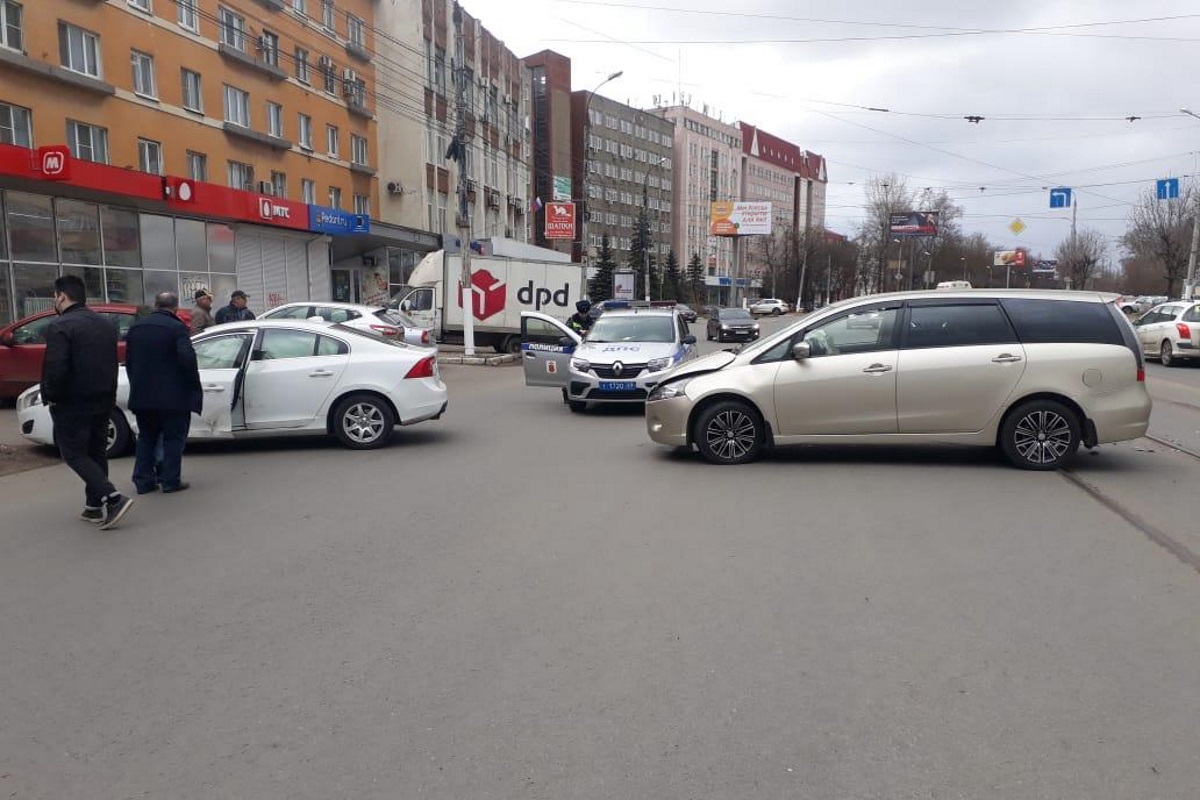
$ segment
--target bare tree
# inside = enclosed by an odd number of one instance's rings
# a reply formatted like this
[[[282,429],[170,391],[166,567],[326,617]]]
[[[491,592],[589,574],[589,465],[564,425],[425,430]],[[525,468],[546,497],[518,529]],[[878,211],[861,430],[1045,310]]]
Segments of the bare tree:
[[[1192,218],[1197,197],[1197,186],[1187,184],[1178,199],[1158,200],[1154,192],[1146,191],[1140,196],[1129,216],[1129,229],[1122,239],[1123,248],[1136,258],[1152,261],[1158,266],[1160,279],[1168,296],[1176,296],[1176,284],[1186,276],[1192,235]]]
[[[788,240],[792,234],[790,228],[782,230],[775,230],[769,235],[756,237],[760,256],[765,267],[765,271],[761,277],[764,293],[769,290],[772,297],[778,297],[777,290],[778,279],[784,275],[787,265]]]
[[[893,243],[890,231],[890,218],[892,214],[913,210],[916,200],[902,177],[893,174],[875,175],[868,180],[865,190],[867,201],[864,209],[866,219],[858,229],[856,239],[860,253],[860,282],[866,291],[878,291],[882,289],[889,255]]]
[[[1107,250],[1107,240],[1103,234],[1093,229],[1085,229],[1077,232],[1074,237],[1064,240],[1055,251],[1059,264],[1060,272],[1072,289],[1087,289],[1088,282],[1100,274],[1099,265]]]

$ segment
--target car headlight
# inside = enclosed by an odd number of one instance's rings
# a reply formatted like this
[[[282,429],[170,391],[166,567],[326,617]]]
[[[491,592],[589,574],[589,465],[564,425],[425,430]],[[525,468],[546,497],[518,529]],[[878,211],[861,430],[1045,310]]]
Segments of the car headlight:
[[[719,327],[723,330],[728,330],[729,326],[727,324],[723,323]]]
[[[658,385],[652,389],[647,398],[649,402],[672,399],[685,396],[686,388],[691,381],[689,378]]]
[[[753,330],[757,331],[760,329],[760,325],[756,323],[752,326]]]
[[[36,389],[21,397],[21,409],[28,408],[41,404],[42,402],[40,391]]]
[[[673,360],[670,356],[652,359],[647,362],[647,372],[656,372],[666,369],[671,365]]]
[[[574,358],[570,362],[571,369],[581,372],[588,372],[591,366],[589,360]]]

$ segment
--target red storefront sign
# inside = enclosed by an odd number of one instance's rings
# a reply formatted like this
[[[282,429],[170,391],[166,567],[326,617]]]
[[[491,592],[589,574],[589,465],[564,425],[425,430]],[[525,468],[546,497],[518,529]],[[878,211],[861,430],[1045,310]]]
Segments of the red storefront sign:
[[[41,146],[36,151],[36,157],[35,166],[45,179],[58,181],[69,180],[71,175],[71,157],[69,148],[61,145]]]
[[[572,240],[575,236],[575,204],[571,202],[550,202],[545,205],[545,237],[549,239],[561,239]]]

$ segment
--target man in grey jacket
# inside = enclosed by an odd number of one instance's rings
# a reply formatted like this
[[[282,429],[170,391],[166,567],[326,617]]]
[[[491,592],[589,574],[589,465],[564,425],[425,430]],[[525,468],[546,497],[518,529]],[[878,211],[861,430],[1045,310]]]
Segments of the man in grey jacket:
[[[195,290],[194,297],[194,307],[191,312],[190,334],[194,335],[202,332],[216,323],[211,312],[213,298],[213,294],[205,288]]]

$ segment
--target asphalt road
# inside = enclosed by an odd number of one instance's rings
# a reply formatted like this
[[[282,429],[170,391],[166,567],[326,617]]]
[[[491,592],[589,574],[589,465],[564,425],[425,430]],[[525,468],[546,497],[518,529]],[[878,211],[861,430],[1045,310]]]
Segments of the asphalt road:
[[[1081,455],[1067,475],[1019,473],[985,449],[789,449],[742,468],[715,468],[651,445],[636,410],[570,414],[554,390],[525,389],[520,368],[445,367],[452,403],[444,420],[400,431],[390,449],[357,455],[322,442],[209,445],[186,455],[189,493],[143,497],[123,528],[105,534],[74,519],[82,491],[63,466],[0,478],[0,796],[19,798],[863,798],[1184,798],[1200,786],[1200,563],[1194,499],[1200,460],[1145,440]]]

